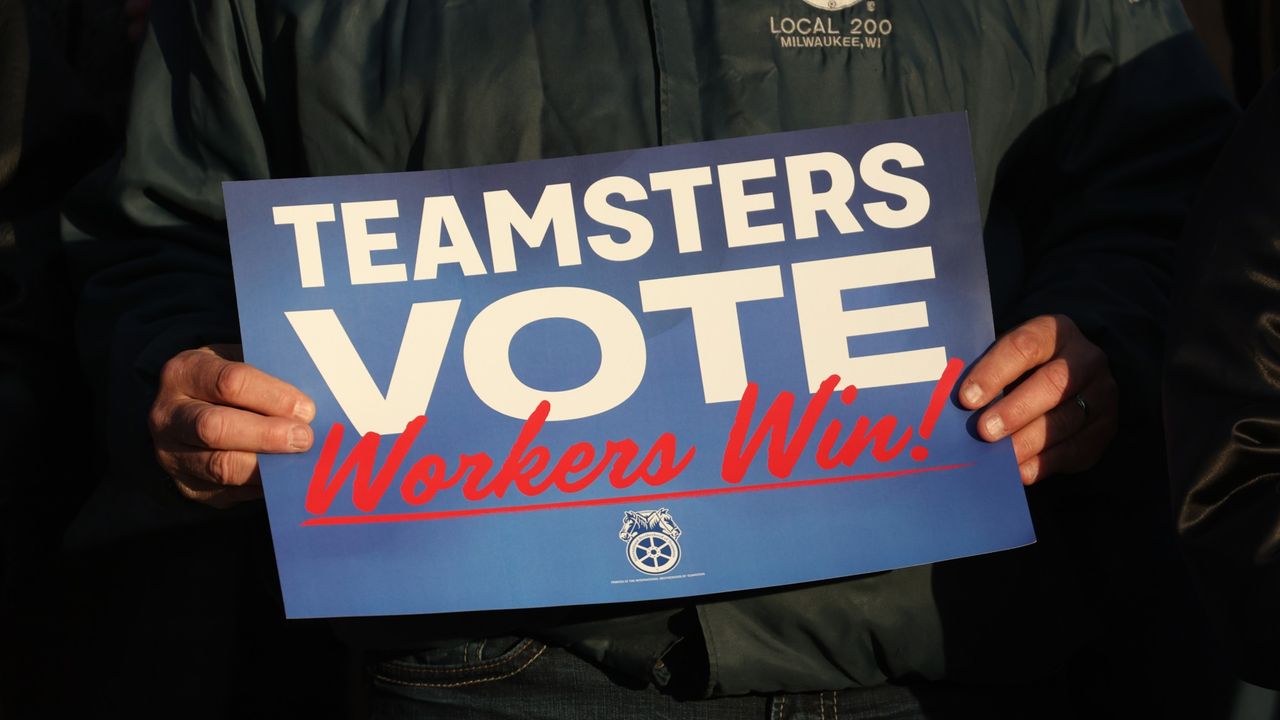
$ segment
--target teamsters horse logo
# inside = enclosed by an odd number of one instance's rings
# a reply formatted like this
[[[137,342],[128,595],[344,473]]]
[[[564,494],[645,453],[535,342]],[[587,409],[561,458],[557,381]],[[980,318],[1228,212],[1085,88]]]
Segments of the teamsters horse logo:
[[[657,510],[625,511],[618,538],[627,543],[627,558],[637,570],[650,575],[661,575],[675,568],[680,559],[680,548],[677,541],[682,532],[675,523],[668,509],[661,508]]]

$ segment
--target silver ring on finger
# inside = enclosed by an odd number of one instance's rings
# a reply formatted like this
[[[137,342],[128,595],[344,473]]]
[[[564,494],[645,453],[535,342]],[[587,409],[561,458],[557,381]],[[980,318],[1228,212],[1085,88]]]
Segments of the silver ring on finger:
[[[1076,394],[1074,397],[1075,404],[1079,407],[1086,421],[1089,419],[1089,407],[1087,402],[1081,394]]]

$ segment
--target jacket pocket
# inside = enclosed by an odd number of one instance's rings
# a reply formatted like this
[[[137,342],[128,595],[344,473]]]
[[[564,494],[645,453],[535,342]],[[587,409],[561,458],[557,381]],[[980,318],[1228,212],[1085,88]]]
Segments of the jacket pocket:
[[[370,665],[375,682],[404,687],[434,687],[443,688],[476,685],[510,678],[526,670],[543,655],[548,647],[539,641],[521,637],[497,637],[465,642],[456,646],[419,652]]]

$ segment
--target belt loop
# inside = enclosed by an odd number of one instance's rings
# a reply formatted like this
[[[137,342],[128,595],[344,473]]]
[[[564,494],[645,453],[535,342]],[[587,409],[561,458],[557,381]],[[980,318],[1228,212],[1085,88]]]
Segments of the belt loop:
[[[769,720],[782,720],[786,717],[785,712],[786,703],[787,699],[787,695],[783,693],[780,693],[770,696],[770,707]]]

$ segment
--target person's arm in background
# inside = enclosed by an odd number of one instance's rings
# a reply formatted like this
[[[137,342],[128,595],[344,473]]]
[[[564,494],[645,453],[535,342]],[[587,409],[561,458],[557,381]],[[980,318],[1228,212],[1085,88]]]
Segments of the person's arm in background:
[[[120,9],[111,3],[41,2],[34,0],[0,0],[0,157],[0,469],[0,594],[11,588],[33,589],[41,584],[31,574],[46,571],[65,527],[75,514],[93,484],[87,480],[100,465],[100,448],[86,437],[72,454],[65,453],[66,439],[50,428],[61,428],[71,415],[77,428],[89,411],[72,337],[72,299],[75,287],[68,274],[59,228],[59,207],[77,180],[109,158],[123,140],[123,110],[133,66],[133,45],[126,40]]]
[[[220,506],[255,493],[240,487],[256,478],[242,453],[258,450],[289,451],[278,427],[269,441],[249,440],[223,422],[227,417],[201,404],[219,400],[255,415],[291,412],[302,399],[277,395],[264,401],[247,398],[253,389],[239,384],[257,377],[245,366],[220,360],[212,351],[191,352],[165,372],[166,363],[181,353],[215,343],[237,343],[239,335],[221,189],[223,181],[265,177],[292,170],[269,155],[264,135],[271,132],[258,66],[257,30],[253,14],[232,3],[156,3],[150,10],[151,26],[139,59],[124,158],[80,189],[65,215],[74,230],[69,247],[73,259],[96,268],[81,297],[78,330],[80,350],[100,411],[97,423],[110,451],[109,470],[77,532],[82,536],[110,535],[193,521],[210,512],[182,495]],[[173,385],[160,412],[150,413],[163,379]],[[164,467],[157,463],[150,429],[159,429],[171,441],[159,444]],[[224,443],[229,453],[215,453],[201,446]],[[218,476],[234,488],[219,490]]]
[[[1280,79],[1273,79],[1255,100],[1240,129],[1222,155],[1193,214],[1185,233],[1186,249],[1171,332],[1169,363],[1164,387],[1169,462],[1181,539],[1200,589],[1221,631],[1220,636],[1244,680],[1280,689],[1280,314],[1280,146]]]

